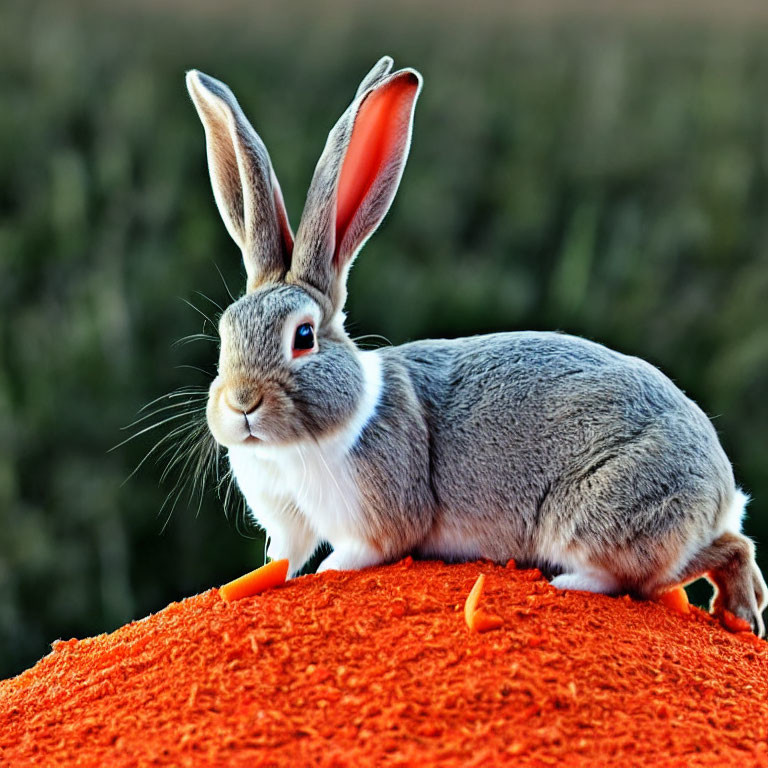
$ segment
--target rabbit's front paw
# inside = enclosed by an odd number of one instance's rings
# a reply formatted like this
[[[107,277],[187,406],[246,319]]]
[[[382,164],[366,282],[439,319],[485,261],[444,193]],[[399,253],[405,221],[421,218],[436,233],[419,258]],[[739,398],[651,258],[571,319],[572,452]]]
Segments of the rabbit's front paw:
[[[267,549],[267,557],[272,560],[280,560],[285,559],[289,560],[289,572],[288,577],[292,578],[298,574],[317,546],[316,540],[306,541],[298,541],[290,542],[279,539],[272,539]]]
[[[338,544],[333,551],[320,565],[316,571],[320,572],[330,570],[356,570],[380,564],[385,561],[382,554],[368,543],[361,541],[350,540]]]

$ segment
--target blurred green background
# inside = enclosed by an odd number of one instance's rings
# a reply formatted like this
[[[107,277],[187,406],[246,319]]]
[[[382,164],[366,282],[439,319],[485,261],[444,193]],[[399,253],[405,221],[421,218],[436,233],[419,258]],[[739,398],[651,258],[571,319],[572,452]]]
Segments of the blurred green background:
[[[164,466],[149,460],[127,483],[123,482],[169,424],[111,452],[142,405],[179,387],[205,387],[216,360],[216,346],[205,341],[173,346],[177,339],[212,328],[187,301],[212,317],[230,300],[218,270],[236,294],[244,287],[239,255],[217,215],[207,176],[202,128],[184,89],[184,70],[195,67],[228,81],[269,148],[295,228],[311,174],[330,127],[350,100],[361,77],[383,52],[426,76],[409,163],[394,208],[353,269],[348,307],[352,335],[381,333],[392,342],[505,329],[559,329],[580,334],[657,363],[712,415],[742,485],[754,495],[746,530],[759,542],[761,566],[768,567],[768,32],[761,11],[737,5],[711,15],[690,13],[693,3],[631,16],[570,4],[567,15],[552,5],[519,7],[479,0],[467,14],[459,3],[377,5],[340,0],[330,3],[86,3],[5,0],[0,11],[0,678],[16,673],[46,653],[52,640],[104,632],[261,564],[264,544],[231,503],[229,516],[215,491],[159,512],[175,480],[159,483]]]

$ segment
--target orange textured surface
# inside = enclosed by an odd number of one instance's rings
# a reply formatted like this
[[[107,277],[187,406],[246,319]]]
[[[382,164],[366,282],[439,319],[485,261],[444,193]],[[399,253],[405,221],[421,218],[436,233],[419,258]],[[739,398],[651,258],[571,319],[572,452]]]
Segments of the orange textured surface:
[[[697,608],[685,616],[656,604],[555,590],[534,571],[517,571],[483,562],[457,565],[406,561],[385,568],[303,577],[254,597],[226,604],[213,589],[104,636],[61,642],[31,670],[0,684],[0,765],[17,766],[328,766],[490,766],[768,766],[768,645],[748,634],[731,634]],[[503,628],[482,635],[468,630],[463,616],[464,600],[481,572],[486,576],[482,605],[503,618]]]

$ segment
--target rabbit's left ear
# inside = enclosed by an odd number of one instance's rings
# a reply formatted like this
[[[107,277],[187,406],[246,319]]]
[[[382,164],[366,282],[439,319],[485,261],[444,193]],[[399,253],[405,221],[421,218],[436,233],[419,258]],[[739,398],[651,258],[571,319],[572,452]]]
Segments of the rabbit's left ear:
[[[293,244],[293,236],[284,205],[281,191],[265,146],[243,113],[231,90],[224,83],[193,69],[187,75],[187,87],[205,130],[210,177],[216,203],[229,233],[242,251],[248,279],[247,291],[255,290],[262,283],[281,281],[289,266]]]
[[[331,131],[312,180],[297,235],[290,271],[285,279],[310,284],[330,298],[334,313],[342,310],[346,296],[346,276],[352,260],[386,215],[398,187],[410,146],[414,108],[422,83],[421,77],[415,70],[407,69],[390,74],[392,59],[384,56],[363,80],[352,103]]]

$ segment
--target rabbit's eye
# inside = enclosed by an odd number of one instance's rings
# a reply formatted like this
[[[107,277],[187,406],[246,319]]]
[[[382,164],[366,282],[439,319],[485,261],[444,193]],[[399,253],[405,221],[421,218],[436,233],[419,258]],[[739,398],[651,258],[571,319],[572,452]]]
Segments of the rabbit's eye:
[[[293,347],[294,357],[310,351],[314,348],[315,342],[315,336],[313,326],[309,323],[303,323],[297,327],[293,343]]]

